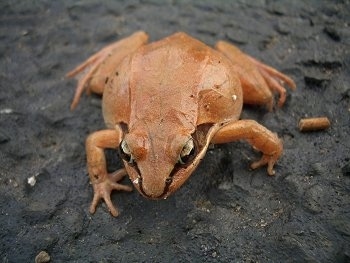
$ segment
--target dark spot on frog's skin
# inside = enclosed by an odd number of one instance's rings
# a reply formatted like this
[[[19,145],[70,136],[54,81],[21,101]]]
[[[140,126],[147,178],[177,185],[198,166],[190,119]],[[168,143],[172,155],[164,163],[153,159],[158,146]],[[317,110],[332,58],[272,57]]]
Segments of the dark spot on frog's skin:
[[[107,84],[109,79],[110,78],[106,77],[105,82],[105,84]]]
[[[119,72],[118,71],[114,74],[117,76],[119,76]]]
[[[93,176],[97,181],[99,179],[99,175],[95,174]]]
[[[170,177],[169,177],[165,180],[166,184],[171,184],[173,179]]]

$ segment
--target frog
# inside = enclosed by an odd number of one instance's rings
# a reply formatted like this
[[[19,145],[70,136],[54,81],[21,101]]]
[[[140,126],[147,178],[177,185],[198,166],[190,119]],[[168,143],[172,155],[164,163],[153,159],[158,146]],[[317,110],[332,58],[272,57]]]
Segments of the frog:
[[[286,100],[286,86],[292,90],[296,90],[296,84],[290,77],[254,58],[245,53],[231,43],[219,40],[213,48],[183,32],[178,32],[157,41],[148,43],[149,35],[142,31],[138,31],[103,48],[67,74],[67,77],[78,77],[78,83],[71,106],[72,110],[76,108],[84,91],[102,95],[102,112],[106,128],[92,133],[86,139],[86,148],[87,168],[94,195],[89,209],[90,213],[95,213],[99,202],[103,200],[112,216],[119,216],[119,210],[110,199],[112,191],[132,191],[133,187],[144,197],[154,200],[165,199],[178,190],[190,177],[204,158],[209,146],[243,140],[262,153],[261,158],[250,165],[252,170],[267,165],[267,175],[275,175],[274,166],[281,156],[283,151],[282,141],[276,134],[254,120],[240,119],[243,104],[258,105],[271,111],[275,104],[275,97],[278,97],[277,107],[282,107]],[[124,167],[113,172],[108,172],[105,152],[106,148],[118,150]],[[134,187],[120,183],[127,174]]]

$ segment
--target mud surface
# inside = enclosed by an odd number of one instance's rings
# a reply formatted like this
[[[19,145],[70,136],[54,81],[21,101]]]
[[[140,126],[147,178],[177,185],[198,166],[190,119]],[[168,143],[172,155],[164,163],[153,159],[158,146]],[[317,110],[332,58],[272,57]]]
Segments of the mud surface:
[[[51,262],[344,262],[350,262],[350,57],[349,1],[96,1],[0,1],[0,151],[0,262],[33,262],[39,251],[46,251],[51,257]],[[69,107],[77,81],[64,79],[65,73],[104,45],[128,35],[137,30],[147,31],[153,41],[177,31],[184,31],[212,46],[219,39],[231,41],[243,50],[288,74],[297,82],[298,90],[289,93],[285,107],[269,112],[261,108],[247,107],[241,117],[256,120],[277,133],[284,141],[285,151],[276,168],[277,176],[268,177],[265,169],[249,170],[249,163],[260,156],[246,144],[241,142],[218,146],[208,152],[200,166],[185,185],[173,196],[163,201],[152,201],[142,198],[137,192],[112,194],[112,199],[119,207],[121,214],[117,219],[110,216],[105,205],[101,205],[92,217],[87,210],[93,195],[86,169],[84,141],[88,133],[104,128],[99,98],[84,96],[76,110],[71,112]],[[297,123],[299,119],[307,116],[328,116],[333,125],[326,131],[299,134]],[[108,155],[111,172],[122,166],[116,152],[109,151]],[[30,186],[26,180],[34,176],[37,184]]]

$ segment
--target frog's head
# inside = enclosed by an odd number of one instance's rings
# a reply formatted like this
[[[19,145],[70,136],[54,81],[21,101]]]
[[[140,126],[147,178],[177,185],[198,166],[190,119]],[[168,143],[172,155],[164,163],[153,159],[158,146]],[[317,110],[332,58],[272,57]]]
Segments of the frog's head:
[[[217,130],[220,128],[221,124],[204,124],[197,127],[194,132],[188,131],[180,131],[176,129],[169,133],[160,133],[152,134],[143,130],[135,130],[126,134],[119,147],[120,153],[124,163],[125,168],[136,189],[144,196],[153,199],[164,199],[176,191],[190,176],[204,157],[211,139]]]
[[[120,144],[120,152],[126,169],[134,185],[140,193],[146,197],[153,199],[158,199],[165,198],[178,189],[190,175],[197,166],[202,155],[204,155],[203,150],[203,146],[199,144],[196,136],[189,131],[180,131],[175,129],[168,133],[159,131],[153,133],[144,129],[136,129],[127,133]]]

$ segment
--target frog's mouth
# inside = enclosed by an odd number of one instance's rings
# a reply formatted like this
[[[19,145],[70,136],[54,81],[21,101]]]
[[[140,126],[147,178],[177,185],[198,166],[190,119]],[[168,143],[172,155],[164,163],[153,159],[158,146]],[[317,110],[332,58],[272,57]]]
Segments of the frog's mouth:
[[[179,165],[180,166],[175,166],[171,174],[172,182],[168,186],[167,191],[164,195],[164,199],[173,193],[185,183],[197,167],[204,157],[206,153],[211,140],[215,134],[224,124],[202,124],[197,127],[196,132],[192,136],[194,140],[196,147],[196,154],[194,158],[187,165],[183,166]]]
[[[130,166],[130,163],[124,161],[124,164],[129,176],[135,187],[144,197],[157,200],[160,199],[165,199],[173,193],[184,184],[199,164],[204,157],[208,147],[212,138],[218,130],[224,126],[224,123],[220,123],[218,124],[203,124],[197,127],[196,132],[192,135],[195,146],[195,153],[192,159],[184,164],[176,164],[173,169],[165,180],[163,190],[162,192],[155,195],[151,194],[147,194],[143,187],[143,183],[142,174],[137,165],[137,162]]]

